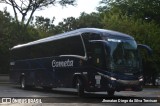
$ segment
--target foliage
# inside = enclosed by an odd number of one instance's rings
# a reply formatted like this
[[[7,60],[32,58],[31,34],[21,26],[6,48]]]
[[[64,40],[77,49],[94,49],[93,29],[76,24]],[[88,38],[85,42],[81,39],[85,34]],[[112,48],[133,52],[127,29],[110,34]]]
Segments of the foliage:
[[[88,14],[84,12],[82,13],[81,13],[80,17],[76,18],[72,17],[69,17],[65,19],[61,22],[59,22],[58,26],[55,26],[56,30],[59,29],[58,33],[59,32],[64,32],[73,30],[81,28],[91,27],[102,28],[101,20],[98,13],[92,12],[94,13]]]
[[[55,18],[53,16],[53,18],[51,21],[49,18],[45,18],[41,16],[37,16],[35,21],[34,26],[37,30],[38,31],[41,38],[46,37],[50,35],[53,35],[54,34],[53,30],[55,26],[53,23]]]
[[[73,17],[69,17],[65,19],[64,18],[63,22],[59,22],[58,26],[56,27],[58,28],[62,31],[60,32],[64,32],[73,30],[78,28],[77,25],[77,19]]]
[[[89,14],[83,13],[82,12],[79,18],[79,27],[78,25],[79,28],[88,27],[102,28],[101,19],[102,18],[100,18],[98,13],[96,13],[94,12]]]
[[[122,13],[123,15],[127,14],[125,15],[132,17],[139,19],[142,19],[147,21],[150,22],[154,20],[155,21],[159,24],[160,22],[160,10],[159,12],[160,8],[160,0],[102,0],[101,3],[105,5],[99,7],[99,10],[102,11],[112,11],[117,12],[117,11]]]
[[[4,11],[5,12],[0,11],[0,24],[1,22],[0,27],[0,63],[2,63],[4,64],[0,64],[0,73],[3,74],[3,73],[7,74],[9,70],[9,66],[10,56],[9,48],[13,47],[15,45],[24,43],[34,40],[38,39],[39,37],[38,33],[36,29],[30,26],[31,27],[29,27],[25,30],[22,29],[25,27],[17,26],[16,21],[15,23],[13,19],[8,12]]]
[[[17,24],[19,23],[18,21],[18,17],[17,13],[19,12],[21,15],[21,21],[20,21],[22,25],[24,25],[26,27],[28,27],[29,24],[35,11],[37,10],[41,10],[47,7],[52,5],[53,7],[55,4],[59,4],[63,6],[70,5],[75,5],[74,2],[75,4],[75,0],[18,0],[20,1],[16,0],[0,0],[0,3],[5,3],[11,6],[12,6],[14,13]],[[28,15],[29,19],[27,20],[26,25],[25,23],[27,15]]]

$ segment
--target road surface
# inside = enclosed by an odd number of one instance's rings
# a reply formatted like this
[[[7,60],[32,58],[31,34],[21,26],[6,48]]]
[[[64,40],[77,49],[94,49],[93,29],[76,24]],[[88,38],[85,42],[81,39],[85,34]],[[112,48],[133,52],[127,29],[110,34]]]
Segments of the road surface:
[[[116,92],[114,97],[108,97],[106,92],[94,93],[87,93],[83,96],[85,97],[78,97],[76,94],[75,90],[71,89],[55,89],[48,91],[44,90],[41,88],[37,88],[29,90],[23,90],[18,86],[16,86],[12,84],[6,84],[2,83],[4,84],[0,84],[0,96],[1,98],[0,103],[1,103],[0,106],[2,105],[6,106],[6,104],[5,103],[2,103],[2,97],[4,102],[5,98],[8,98],[12,100],[11,103],[7,104],[7,106],[19,106],[23,105],[28,106],[44,106],[42,105],[49,106],[54,106],[52,105],[58,106],[62,106],[60,105],[67,106],[75,106],[73,105],[80,106],[95,106],[99,105],[106,106],[115,106],[124,105],[124,104],[128,106],[129,105],[134,106],[132,105],[138,106],[136,105],[143,106],[147,104],[147,106],[156,106],[160,105],[159,100],[160,102],[160,88],[145,88],[143,91],[139,92],[126,91],[122,92]],[[155,102],[153,103],[147,103],[149,102]],[[134,102],[135,103],[130,103],[130,102]],[[141,103],[141,102],[145,102],[146,103]]]

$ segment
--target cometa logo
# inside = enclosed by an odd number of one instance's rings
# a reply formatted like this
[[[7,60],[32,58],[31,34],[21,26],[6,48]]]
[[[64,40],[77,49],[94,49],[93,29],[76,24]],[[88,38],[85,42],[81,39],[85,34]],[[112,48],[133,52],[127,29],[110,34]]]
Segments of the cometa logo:
[[[69,60],[69,59],[65,61],[59,61],[53,60],[52,63],[52,67],[73,67],[74,60],[73,62],[73,60]]]

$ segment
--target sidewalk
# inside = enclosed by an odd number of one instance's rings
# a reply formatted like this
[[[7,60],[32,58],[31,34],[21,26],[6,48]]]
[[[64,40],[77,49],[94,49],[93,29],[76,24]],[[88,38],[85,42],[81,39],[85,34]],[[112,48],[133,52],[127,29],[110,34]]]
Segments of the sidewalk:
[[[0,74],[0,84],[4,84],[2,83],[6,84],[4,83],[10,83],[9,80],[9,75],[6,75]]]

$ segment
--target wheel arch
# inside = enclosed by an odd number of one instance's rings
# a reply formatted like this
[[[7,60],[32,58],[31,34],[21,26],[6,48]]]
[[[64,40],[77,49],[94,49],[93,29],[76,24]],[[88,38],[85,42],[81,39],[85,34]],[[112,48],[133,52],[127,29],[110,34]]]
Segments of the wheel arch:
[[[25,77],[25,73],[21,73],[19,79],[19,83],[21,83],[22,78]]]
[[[72,86],[75,87],[76,87],[76,83],[77,79],[80,79],[84,85],[84,87],[86,87],[86,83],[87,79],[85,77],[82,73],[76,73],[73,75]]]

